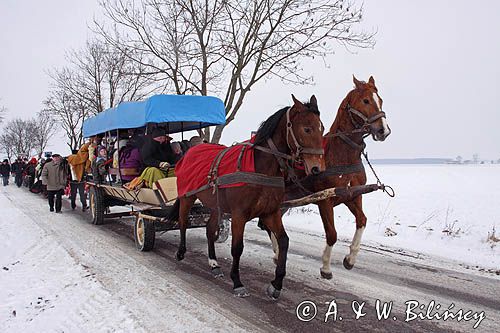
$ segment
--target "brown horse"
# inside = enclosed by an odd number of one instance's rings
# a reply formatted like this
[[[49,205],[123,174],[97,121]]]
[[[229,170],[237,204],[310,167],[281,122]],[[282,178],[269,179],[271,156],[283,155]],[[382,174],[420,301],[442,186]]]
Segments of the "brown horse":
[[[366,184],[366,174],[360,157],[365,147],[364,138],[371,134],[375,141],[383,141],[390,135],[391,131],[387,124],[385,114],[382,110],[382,100],[379,95],[374,78],[370,77],[367,83],[353,78],[355,88],[349,92],[339,107],[337,115],[329,131],[325,136],[325,157],[326,171],[317,176],[304,178],[301,182],[301,187],[294,184],[286,187],[287,197],[292,196],[297,197],[297,193],[306,189],[310,192],[317,192],[329,188],[362,185]],[[333,278],[330,263],[332,247],[337,242],[337,234],[334,223],[333,207],[344,203],[355,217],[356,229],[350,248],[350,252],[344,259],[343,264],[346,269],[353,269],[360,247],[362,235],[366,225],[367,220],[362,207],[362,195],[351,197],[335,197],[317,202],[324,227],[327,242],[322,257],[323,265],[320,270],[321,276],[327,279]],[[271,233],[270,236],[275,254],[275,262],[279,252],[276,241]]]
[[[243,251],[243,235],[246,222],[258,216],[275,237],[280,251],[275,272],[275,278],[267,289],[267,295],[276,300],[279,296],[286,270],[286,262],[288,246],[288,237],[282,224],[280,208],[285,193],[284,184],[279,187],[252,184],[237,187],[221,188],[216,191],[212,188],[206,189],[190,196],[182,196],[177,201],[171,219],[178,217],[180,232],[181,236],[176,259],[182,260],[186,251],[186,229],[189,211],[196,199],[200,199],[204,206],[211,208],[211,214],[206,231],[208,243],[209,266],[216,277],[222,275],[216,257],[214,243],[217,236],[217,222],[221,212],[231,214],[232,247],[231,252],[233,260],[230,276],[233,282],[233,291],[236,296],[244,297],[249,295],[240,279],[239,268],[240,258]],[[303,161],[307,174],[317,174],[324,170],[323,152],[322,145],[323,126],[320,120],[316,98],[312,96],[309,103],[302,104],[292,95],[294,103],[293,107],[287,107],[277,112],[261,124],[254,141],[254,157],[255,173],[267,176],[284,178],[286,171],[283,166],[297,159]],[[191,153],[188,151],[185,158]]]

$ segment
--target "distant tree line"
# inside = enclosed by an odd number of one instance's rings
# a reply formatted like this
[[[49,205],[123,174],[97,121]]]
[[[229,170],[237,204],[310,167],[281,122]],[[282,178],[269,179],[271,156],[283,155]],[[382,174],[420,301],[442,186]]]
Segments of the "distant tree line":
[[[32,118],[26,120],[19,118],[11,119],[5,124],[0,132],[0,152],[6,155],[9,160],[19,157],[25,157],[36,156],[41,157],[47,146],[50,139],[56,131],[56,126],[52,119],[46,112],[40,111]]]

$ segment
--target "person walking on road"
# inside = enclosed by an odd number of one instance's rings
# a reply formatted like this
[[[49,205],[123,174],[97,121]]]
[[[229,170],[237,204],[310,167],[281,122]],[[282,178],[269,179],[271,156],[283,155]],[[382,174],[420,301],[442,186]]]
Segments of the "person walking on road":
[[[6,158],[0,165],[0,176],[2,177],[3,181],[3,186],[5,186],[9,185],[9,180],[11,169],[11,167],[8,160]]]
[[[89,147],[90,143],[86,143],[78,151],[71,155],[66,158],[70,166],[71,176],[70,186],[71,190],[70,198],[71,200],[71,208],[74,210],[76,207],[76,200],[77,192],[79,193],[80,201],[82,205],[82,211],[85,211],[87,209],[87,205],[85,189],[85,176],[87,172],[90,168],[89,151]]]
[[[21,187],[22,185],[22,178],[25,166],[21,157],[17,157],[19,158],[11,165],[11,171],[15,177],[15,184],[18,186],[16,187]]]
[[[67,166],[62,160],[61,156],[58,154],[52,154],[52,161],[46,163],[43,168],[42,173],[42,184],[46,185],[48,194],[48,200],[50,211],[53,212],[54,210],[54,203],[55,205],[55,213],[61,213],[62,203],[62,196],[67,183]]]

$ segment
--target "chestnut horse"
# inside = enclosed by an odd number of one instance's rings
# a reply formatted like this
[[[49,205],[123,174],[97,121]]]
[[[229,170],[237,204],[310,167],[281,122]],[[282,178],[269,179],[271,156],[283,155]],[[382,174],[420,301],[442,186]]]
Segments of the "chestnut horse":
[[[278,299],[286,271],[286,263],[289,240],[282,223],[280,207],[284,197],[285,190],[283,182],[281,187],[272,187],[263,185],[249,184],[238,187],[221,188],[216,191],[211,187],[189,196],[183,196],[178,199],[170,216],[171,221],[178,217],[181,236],[176,259],[182,260],[186,251],[186,229],[189,211],[196,199],[200,199],[204,206],[210,208],[211,214],[206,229],[208,244],[209,265],[215,277],[222,275],[216,256],[214,243],[217,237],[218,219],[221,212],[231,214],[231,221],[232,243],[231,252],[233,259],[230,276],[233,282],[233,291],[235,296],[244,297],[249,295],[240,279],[239,268],[240,258],[243,251],[243,243],[244,227],[249,220],[259,217],[276,239],[280,251],[277,262],[274,279],[266,290],[269,297]],[[254,142],[254,164],[256,173],[273,177],[284,177],[284,164],[288,165],[291,159],[299,159],[304,163],[306,174],[317,174],[324,170],[322,141],[324,128],[320,120],[316,98],[312,96],[309,103],[302,104],[292,96],[295,105],[281,109],[263,122],[257,132]],[[186,156],[192,152],[188,151]]]
[[[292,184],[286,188],[287,196],[292,194],[297,198],[297,193],[306,190],[310,192],[316,192],[334,187],[365,185],[367,180],[361,157],[365,147],[364,138],[371,134],[375,141],[384,141],[391,132],[386,120],[385,114],[382,110],[382,100],[379,95],[373,77],[369,78],[368,82],[359,81],[353,76],[355,88],[349,92],[339,107],[336,117],[329,131],[325,136],[325,157],[326,171],[317,176],[304,178],[299,186]],[[366,225],[367,220],[362,207],[362,195],[352,197],[334,197],[315,203],[318,205],[326,236],[326,244],[322,257],[323,264],[320,270],[322,278],[332,279],[332,274],[330,262],[332,248],[337,240],[337,234],[334,223],[333,207],[344,203],[355,217],[356,229],[350,248],[350,252],[344,259],[343,264],[346,269],[353,269],[360,247],[362,235]],[[276,261],[279,252],[275,238],[270,234]]]

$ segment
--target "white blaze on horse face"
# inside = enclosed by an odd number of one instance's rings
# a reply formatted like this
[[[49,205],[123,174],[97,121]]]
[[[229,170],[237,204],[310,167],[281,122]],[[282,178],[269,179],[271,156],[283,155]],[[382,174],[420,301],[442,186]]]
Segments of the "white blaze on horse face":
[[[388,126],[387,121],[385,117],[382,117],[381,119],[384,132],[384,136],[387,136],[389,134],[390,130]]]
[[[374,92],[373,95],[373,99],[378,109],[378,111],[381,111],[381,103],[380,99],[377,94],[377,93]]]
[[[323,265],[321,269],[321,272],[326,273],[331,273],[331,255],[333,246],[330,246],[327,244],[324,249],[322,257],[322,261]]]
[[[388,126],[387,121],[385,117],[383,117],[381,118],[384,134],[384,136],[387,136],[389,134],[390,130]],[[373,99],[375,103],[377,106],[379,113],[381,110],[381,102],[379,97],[377,93],[374,92],[373,95]]]
[[[356,229],[352,242],[350,246],[350,252],[346,257],[349,263],[349,264],[354,265],[356,260],[356,258],[360,249],[362,235],[364,231],[365,227],[360,227],[362,228]]]

